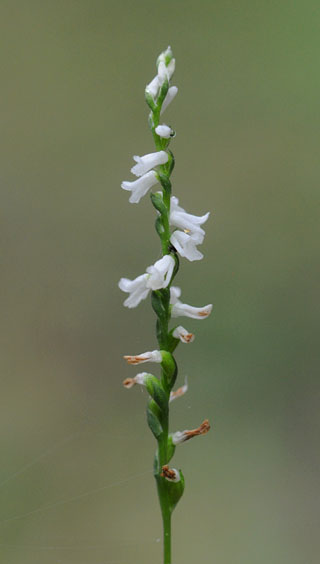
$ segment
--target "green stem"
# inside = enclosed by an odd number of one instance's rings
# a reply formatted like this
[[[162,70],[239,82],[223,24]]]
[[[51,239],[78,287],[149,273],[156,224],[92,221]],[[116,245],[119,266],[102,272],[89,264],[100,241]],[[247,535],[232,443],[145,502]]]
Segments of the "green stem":
[[[168,408],[165,416],[162,417],[161,423],[163,431],[158,440],[158,452],[156,460],[155,476],[157,484],[157,488],[163,523],[163,559],[164,564],[171,564],[171,518],[172,508],[169,495],[167,480],[161,475],[163,466],[169,463],[168,448],[169,424]],[[165,208],[161,214],[161,218],[163,230],[160,236],[163,256],[170,253],[170,226],[169,222],[170,208],[171,185],[169,179],[173,167],[171,165],[173,157],[170,152],[167,165],[163,165],[159,166],[159,172],[167,181],[162,190],[163,196],[163,201]],[[159,349],[168,351],[169,345],[170,297],[168,292],[162,291],[165,315],[158,316],[158,323],[160,330],[158,334]],[[155,129],[159,123],[161,106],[168,88],[168,83],[160,93],[157,105],[151,112],[149,122],[157,150],[165,150],[170,142],[162,139],[156,134]],[[173,384],[162,369],[161,385],[167,396],[168,407],[170,394]]]

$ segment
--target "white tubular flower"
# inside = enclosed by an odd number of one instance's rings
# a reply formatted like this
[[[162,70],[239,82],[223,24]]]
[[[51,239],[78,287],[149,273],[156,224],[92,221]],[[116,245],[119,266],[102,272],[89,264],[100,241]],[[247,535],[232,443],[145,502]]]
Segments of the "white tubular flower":
[[[146,352],[139,355],[133,356],[127,356],[129,355],[124,356],[124,358],[128,363],[129,364],[134,365],[141,364],[146,362],[150,362],[161,363],[162,361],[162,356],[160,351],[158,350],[153,350],[155,351]]]
[[[179,482],[181,479],[180,473],[177,469],[173,468],[169,468],[168,464],[161,467],[163,468],[162,469],[161,476],[165,478],[167,480],[171,482]]]
[[[188,391],[188,387],[187,380],[185,380],[185,384],[177,389],[178,390],[172,391],[170,393],[169,400],[169,404],[170,403],[176,399],[181,397]]]
[[[139,177],[143,175],[152,169],[159,165],[167,163],[169,157],[167,152],[163,151],[158,151],[153,153],[147,154],[141,157],[139,156],[135,156],[133,157],[137,164],[131,168],[131,172],[135,175]]]
[[[148,190],[158,182],[158,179],[155,171],[150,171],[145,174],[136,180],[131,182],[127,181],[122,182],[121,186],[124,190],[131,191],[132,193],[129,199],[129,203],[138,203],[143,196],[148,192]]]
[[[174,133],[172,129],[168,126],[164,124],[163,125],[159,125],[155,128],[155,132],[162,138],[168,139],[174,135]]]
[[[146,92],[152,96],[153,100],[155,100],[158,94],[160,86],[158,75],[153,78],[153,79],[146,87]]]
[[[181,339],[179,340],[183,343],[189,343],[193,342],[195,338],[194,334],[190,333],[184,328],[181,326],[177,326],[179,327],[176,327],[172,334],[176,339]]]
[[[145,385],[146,376],[148,376],[148,373],[145,372],[137,374],[134,378],[126,378],[123,382],[124,387],[125,387],[128,389],[132,388],[133,386],[137,384],[141,385]]]
[[[210,429],[210,425],[208,420],[205,420],[197,429],[191,430],[179,431],[173,434],[172,437],[172,441],[174,445],[177,445],[182,443],[196,436],[202,435],[207,433]]]
[[[170,240],[172,244],[180,255],[186,258],[190,261],[201,260],[203,257],[203,255],[196,247],[197,244],[201,244],[204,236],[200,233],[196,233],[190,235],[182,231],[177,230],[172,233]]]
[[[146,298],[149,292],[149,289],[146,285],[148,275],[146,273],[139,276],[133,280],[130,280],[126,278],[121,278],[118,285],[121,290],[131,295],[125,300],[124,305],[129,308],[133,308],[137,306],[140,302]]]
[[[206,222],[211,212],[209,212],[202,216],[197,216],[187,213],[179,204],[179,199],[173,196],[172,195],[170,203],[170,216],[169,221],[171,226],[176,227],[191,234],[200,234],[205,235],[204,230],[199,226]]]
[[[171,86],[168,90],[167,94],[163,102],[160,114],[161,116],[165,110],[175,97],[178,91],[178,88],[175,86]]]
[[[171,313],[172,317],[186,316],[191,318],[198,319],[203,319],[209,316],[212,310],[212,304],[209,304],[201,308],[194,307],[187,304],[182,303],[179,299],[181,293],[181,289],[177,287],[170,287],[170,303],[172,306]]]
[[[146,271],[149,275],[147,279],[147,287],[153,290],[156,290],[162,288],[166,288],[170,282],[175,265],[175,261],[171,255],[165,255],[153,265],[148,267]]]

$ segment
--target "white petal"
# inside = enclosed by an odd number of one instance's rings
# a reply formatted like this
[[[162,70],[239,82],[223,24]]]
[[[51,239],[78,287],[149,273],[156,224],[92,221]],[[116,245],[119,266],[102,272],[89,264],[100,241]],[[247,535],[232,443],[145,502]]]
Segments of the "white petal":
[[[178,88],[175,86],[171,86],[168,91],[166,96],[163,102],[160,114],[161,116],[165,110],[175,97],[178,91]]]
[[[130,294],[123,304],[127,307],[131,308],[135,307],[143,300],[148,296],[149,290],[146,285],[147,278],[147,274],[139,275],[135,280],[130,280],[126,278],[121,278],[118,285],[121,290],[125,292]]]
[[[159,260],[153,265],[149,266],[145,271],[150,275],[147,280],[147,287],[153,290],[156,290],[161,288],[165,288],[169,285],[175,265],[175,261],[171,255],[166,255]]]
[[[206,222],[209,216],[209,212],[202,216],[197,216],[187,213],[183,208],[179,206],[179,199],[173,196],[170,203],[170,225],[177,227],[182,230],[189,230],[192,234],[196,233],[200,233],[205,234],[204,230],[199,226]]]
[[[129,199],[129,203],[138,203],[143,196],[147,193],[150,188],[158,182],[158,179],[155,171],[150,171],[145,174],[136,180],[131,182],[127,181],[123,181],[121,185],[122,189],[129,191],[133,191]]]
[[[149,170],[154,168],[159,165],[164,164],[168,161],[169,155],[164,151],[158,151],[153,153],[147,154],[141,157],[139,156],[135,156],[133,157],[137,164],[131,168],[131,172],[137,176],[141,176],[148,172]]]
[[[203,258],[203,254],[197,250],[196,245],[201,243],[203,239],[202,235],[198,233],[198,237],[194,237],[185,233],[181,231],[176,230],[171,236],[170,240],[172,244],[181,256],[186,258],[190,261],[200,260]]]

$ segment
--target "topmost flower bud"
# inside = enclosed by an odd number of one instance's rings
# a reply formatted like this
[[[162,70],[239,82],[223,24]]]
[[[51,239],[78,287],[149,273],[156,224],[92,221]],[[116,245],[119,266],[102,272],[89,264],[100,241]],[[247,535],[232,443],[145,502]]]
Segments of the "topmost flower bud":
[[[162,73],[161,72],[161,69],[162,63],[165,65],[168,76],[168,81],[171,78],[174,72],[175,68],[175,59],[173,58],[173,54],[170,46],[168,46],[168,47],[165,51],[160,54],[157,60],[158,74]]]

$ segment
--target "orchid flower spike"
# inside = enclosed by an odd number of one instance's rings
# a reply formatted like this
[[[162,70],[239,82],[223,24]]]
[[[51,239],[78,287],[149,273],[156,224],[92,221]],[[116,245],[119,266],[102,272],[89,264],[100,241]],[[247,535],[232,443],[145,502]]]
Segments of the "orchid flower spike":
[[[207,433],[210,429],[210,425],[208,419],[206,419],[199,427],[193,430],[189,430],[179,431],[173,434],[172,435],[172,442],[175,446],[176,445],[180,444],[196,436],[203,435]]]
[[[159,259],[145,269],[145,272],[134,279],[120,278],[119,288],[128,294],[123,304],[129,308],[135,308],[151,293],[151,305],[157,317],[156,334],[158,344],[156,349],[135,355],[127,355],[123,358],[132,366],[148,362],[159,363],[159,375],[142,372],[131,378],[126,378],[123,383],[124,387],[129,389],[136,385],[144,386],[148,395],[147,414],[148,425],[158,444],[157,452],[154,463],[154,473],[157,483],[159,500],[163,519],[164,563],[172,562],[170,550],[171,544],[170,516],[183,494],[185,482],[182,471],[169,467],[168,463],[174,455],[175,446],[196,436],[203,435],[211,429],[207,419],[198,428],[169,434],[169,415],[171,402],[183,396],[188,390],[187,380],[181,385],[174,389],[178,374],[178,368],[174,352],[181,342],[185,344],[190,343],[194,340],[194,335],[180,325],[171,327],[172,317],[185,316],[195,319],[203,319],[211,313],[212,303],[200,308],[181,303],[181,288],[172,285],[174,278],[178,272],[180,263],[178,255],[190,261],[202,260],[203,254],[196,248],[203,243],[205,235],[203,224],[207,221],[209,214],[198,216],[187,213],[179,204],[179,199],[172,195],[171,175],[175,162],[173,154],[169,146],[175,134],[174,130],[164,123],[160,123],[160,117],[175,97],[178,91],[176,86],[171,85],[172,76],[175,70],[175,62],[171,48],[167,47],[157,58],[157,74],[145,88],[145,98],[150,111],[148,120],[155,146],[153,152],[133,157],[135,163],[130,172],[138,178],[133,181],[123,181],[120,187],[130,192],[129,203],[137,203],[159,182],[161,190],[150,194],[152,204],[157,214],[155,225],[161,244],[161,254]]]
[[[177,287],[170,287],[170,302],[172,305],[171,313],[172,317],[186,316],[191,318],[198,319],[203,319],[209,316],[212,310],[212,304],[209,304],[201,308],[194,307],[187,304],[182,303],[179,299],[181,293],[181,289]]]
[[[162,355],[160,351],[158,350],[154,350],[154,351],[142,353],[142,354],[134,356],[127,356],[129,355],[124,356],[124,358],[128,363],[129,364],[134,365],[141,364],[146,362],[150,362],[161,363],[162,361]]]

